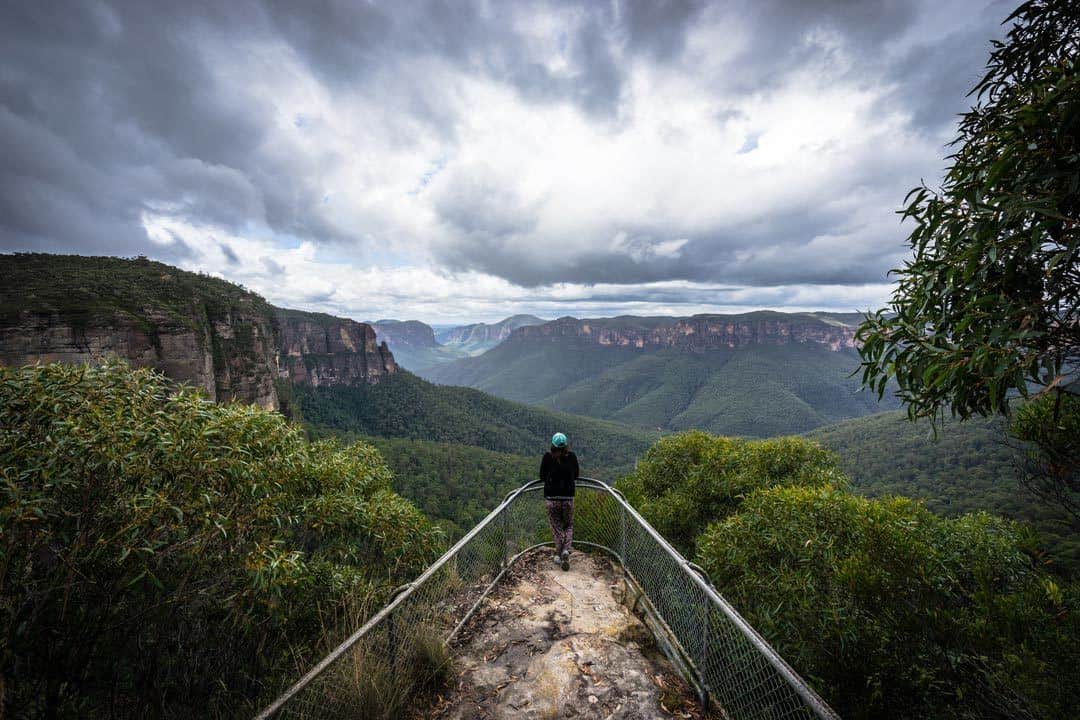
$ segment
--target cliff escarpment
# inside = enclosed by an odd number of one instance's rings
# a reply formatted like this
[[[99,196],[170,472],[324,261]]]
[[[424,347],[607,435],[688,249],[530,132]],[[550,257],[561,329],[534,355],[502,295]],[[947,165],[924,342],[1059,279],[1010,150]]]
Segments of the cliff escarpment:
[[[404,321],[394,320],[379,320],[371,324],[380,339],[391,345],[398,346],[406,345],[418,348],[433,348],[438,346],[433,328],[426,324],[415,320]]]
[[[378,383],[382,378],[395,372],[398,368],[385,342],[378,342],[375,331],[370,325],[328,315],[291,310],[278,310],[276,314],[279,333],[279,371],[294,383],[316,387]]]
[[[578,338],[602,346],[654,349],[670,348],[691,351],[738,348],[755,345],[785,345],[795,343],[812,343],[836,351],[855,348],[854,326],[808,314],[756,312],[740,315],[698,315],[682,318],[658,317],[629,317],[586,319],[564,317],[541,325],[525,326],[514,330],[508,341],[525,343],[548,339]]]
[[[398,369],[387,346],[377,344],[372,327],[339,317],[275,308],[259,296],[224,280],[192,273],[141,258],[133,261],[115,258],[22,254],[0,256],[0,272],[6,280],[0,291],[0,362],[9,366],[51,362],[94,363],[107,356],[120,356],[136,366],[157,368],[171,378],[201,388],[210,399],[221,401],[236,399],[277,410],[280,382],[314,386],[371,384]]]

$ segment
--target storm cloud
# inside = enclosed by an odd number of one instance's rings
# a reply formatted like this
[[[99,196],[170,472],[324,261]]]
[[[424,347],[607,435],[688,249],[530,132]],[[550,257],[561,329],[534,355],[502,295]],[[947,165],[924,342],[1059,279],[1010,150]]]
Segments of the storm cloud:
[[[894,213],[909,187],[941,176],[948,141],[1011,4],[984,0],[943,3],[926,0],[795,0],[552,2],[185,2],[112,1],[73,3],[26,0],[0,8],[0,250],[149,256],[242,282],[277,302],[352,315],[489,320],[522,310],[552,315],[615,312],[660,313],[757,306],[847,309],[880,303],[888,293],[887,271],[903,261],[905,230]]]

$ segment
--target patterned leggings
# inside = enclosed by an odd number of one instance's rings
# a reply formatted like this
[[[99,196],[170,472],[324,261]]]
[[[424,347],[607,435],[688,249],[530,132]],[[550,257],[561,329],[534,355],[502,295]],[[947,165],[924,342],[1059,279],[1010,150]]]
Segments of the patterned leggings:
[[[573,500],[556,500],[546,499],[545,503],[548,517],[554,539],[556,553],[561,555],[564,551],[571,551],[573,536]]]

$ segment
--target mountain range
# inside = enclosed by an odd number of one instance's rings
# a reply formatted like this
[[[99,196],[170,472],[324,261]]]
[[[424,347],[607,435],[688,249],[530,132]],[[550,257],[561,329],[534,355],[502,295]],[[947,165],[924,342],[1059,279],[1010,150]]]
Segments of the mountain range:
[[[443,345],[461,349],[468,355],[480,354],[494,347],[510,336],[513,331],[521,327],[540,325],[546,322],[542,319],[529,314],[517,314],[493,324],[478,323],[441,330],[435,334],[436,340]]]
[[[434,330],[431,326],[417,320],[405,320],[383,319],[368,323],[374,330],[378,339],[387,344],[399,365],[415,373],[423,374],[428,368],[464,357],[465,353],[451,347],[442,345],[436,340]]]
[[[514,401],[662,430],[704,429],[714,433],[760,437],[806,431],[821,425],[898,407],[897,401],[887,394],[883,401],[864,391],[854,374],[859,365],[854,334],[860,314],[786,313],[764,311],[737,315],[698,315],[690,317],[631,317],[584,319],[565,317],[547,323],[517,328],[498,346],[478,356],[456,360],[426,369],[424,376],[441,384],[470,386]]]
[[[416,320],[405,321],[386,319],[370,323],[379,339],[386,342],[402,367],[422,376],[427,376],[430,369],[457,359],[480,354],[494,347],[507,338],[515,330],[524,326],[542,324],[543,320],[531,315],[514,315],[494,324],[478,323],[440,328],[437,332],[431,326]]]
[[[92,363],[114,354],[136,366],[157,368],[172,379],[201,388],[210,400],[239,400],[278,410],[321,431],[448,442],[496,451],[531,455],[544,450],[553,432],[568,433],[581,455],[599,474],[630,465],[657,436],[656,432],[514,403],[467,388],[436,386],[400,368],[386,342],[378,342],[374,326],[324,314],[275,307],[258,295],[230,282],[147,260],[36,254],[0,255],[0,364],[15,365],[55,362]],[[391,330],[400,345],[434,343],[431,327],[415,322],[380,321],[376,326]]]

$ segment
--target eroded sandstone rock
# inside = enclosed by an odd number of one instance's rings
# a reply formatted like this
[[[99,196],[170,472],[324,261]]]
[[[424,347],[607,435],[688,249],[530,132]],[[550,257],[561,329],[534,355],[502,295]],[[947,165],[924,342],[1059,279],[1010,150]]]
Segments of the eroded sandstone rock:
[[[549,558],[549,551],[540,551],[525,560],[488,600],[464,631],[455,648],[456,690],[426,716],[447,720],[584,718],[640,720],[650,718],[701,717],[700,710],[665,658],[658,653],[644,624],[618,599],[621,580],[608,560],[597,555],[576,553],[569,572],[562,572]]]

